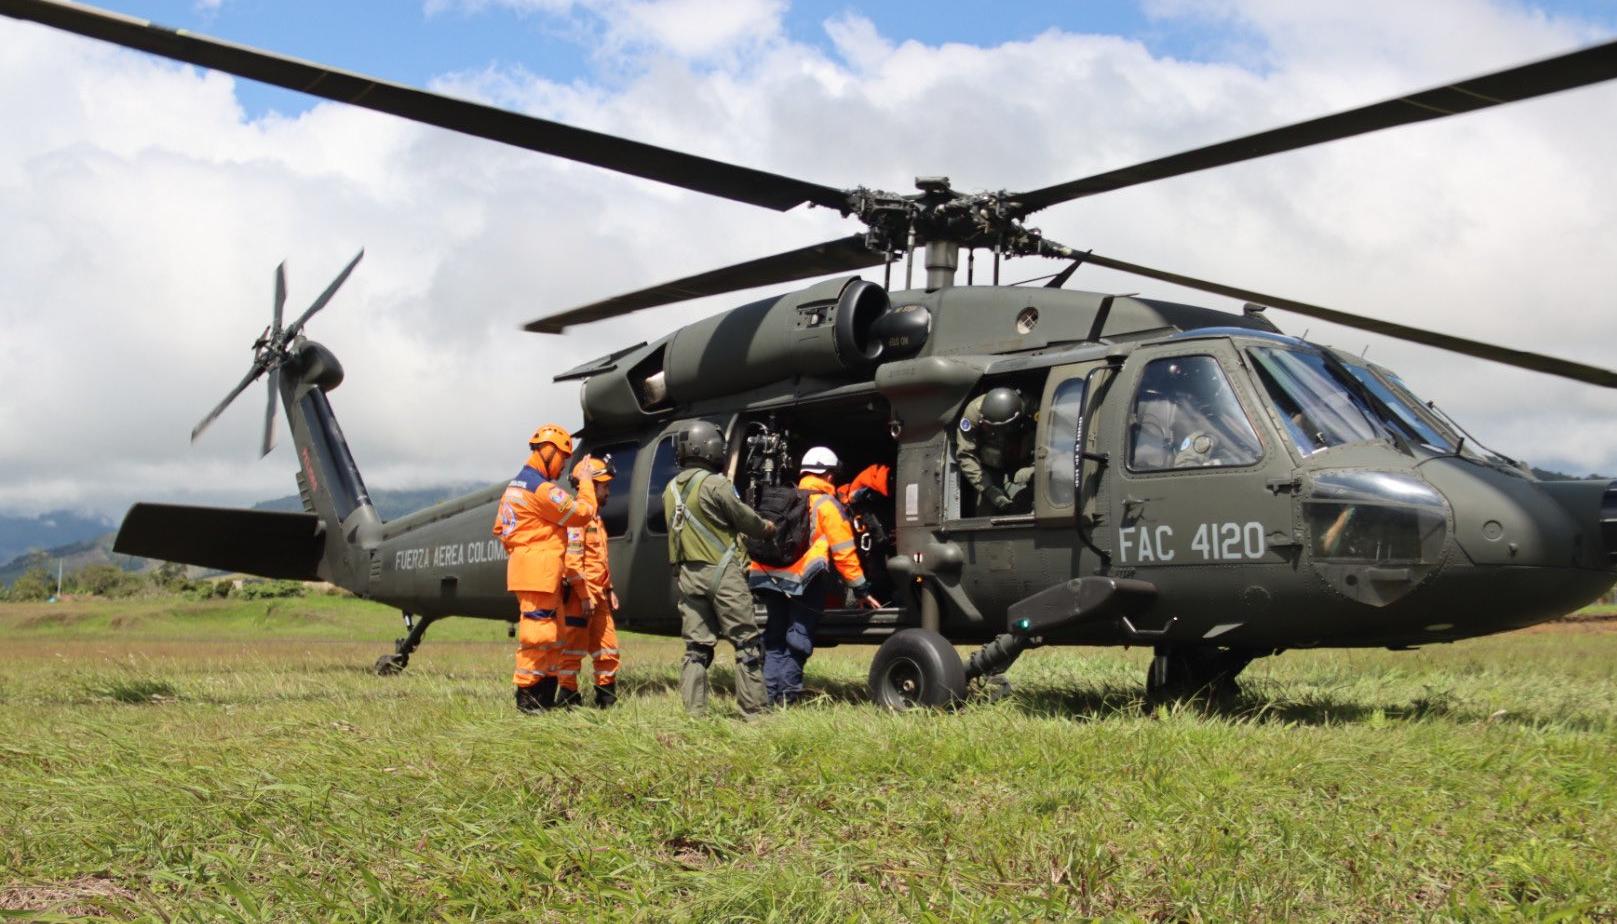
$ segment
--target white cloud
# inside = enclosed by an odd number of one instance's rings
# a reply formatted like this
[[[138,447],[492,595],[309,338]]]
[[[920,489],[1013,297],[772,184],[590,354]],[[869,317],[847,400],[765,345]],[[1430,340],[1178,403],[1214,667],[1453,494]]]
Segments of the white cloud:
[[[274,264],[289,257],[292,311],[301,310],[360,245],[368,255],[344,291],[309,330],[343,358],[349,378],[332,400],[369,482],[385,485],[501,478],[523,453],[521,439],[543,418],[578,422],[577,387],[548,382],[556,371],[743,299],[722,298],[583,328],[562,340],[520,333],[518,325],[547,312],[650,283],[848,233],[852,225],[821,209],[778,215],[331,104],[296,117],[245,118],[230,80],[28,26],[0,20],[0,106],[11,129],[0,143],[0,510],[26,512],[70,506],[117,514],[133,498],[240,503],[289,492],[294,464],[284,445],[266,462],[254,462],[263,391],[249,391],[194,448],[185,443],[191,426],[247,370],[250,343],[267,321]],[[637,64],[622,84],[558,83],[520,70],[445,76],[437,85],[568,122],[834,185],[872,184],[903,191],[917,174],[948,173],[959,188],[1030,188],[1562,51],[1592,40],[1589,26],[1493,4],[1356,5],[1349,16],[1306,4],[1162,4],[1160,16],[1229,16],[1258,54],[1251,66],[1166,59],[1125,38],[1054,33],[993,48],[904,42],[851,15],[829,23],[830,52],[784,38],[774,3],[744,8],[715,31],[733,37],[720,55],[658,19],[620,48]],[[1040,214],[1034,222],[1060,241],[1147,264],[1610,367],[1616,338],[1617,245],[1617,87],[1604,86],[1082,200]],[[1279,315],[1280,324],[1384,361],[1502,450],[1578,470],[1617,472],[1617,399],[1596,389]],[[1151,293],[1225,307],[1228,302],[1086,267],[1069,286]]]
[[[424,8],[429,16],[453,12],[474,13],[496,7],[563,20],[575,35],[588,37],[599,56],[617,57],[638,52],[666,53],[687,60],[701,60],[724,56],[779,37],[786,0],[427,0]]]

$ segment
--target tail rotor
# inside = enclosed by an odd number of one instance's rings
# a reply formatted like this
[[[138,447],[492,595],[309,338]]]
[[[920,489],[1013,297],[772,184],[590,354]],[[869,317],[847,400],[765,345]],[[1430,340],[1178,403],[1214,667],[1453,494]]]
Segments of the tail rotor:
[[[193,429],[191,436],[192,443],[211,425],[236,398],[260,377],[268,373],[268,391],[261,448],[261,458],[273,449],[281,367],[291,358],[293,344],[310,318],[326,306],[363,257],[363,248],[343,269],[313,303],[296,319],[283,329],[282,322],[286,297],[285,263],[280,264],[276,271],[272,323],[253,345],[254,359],[246,376]]]

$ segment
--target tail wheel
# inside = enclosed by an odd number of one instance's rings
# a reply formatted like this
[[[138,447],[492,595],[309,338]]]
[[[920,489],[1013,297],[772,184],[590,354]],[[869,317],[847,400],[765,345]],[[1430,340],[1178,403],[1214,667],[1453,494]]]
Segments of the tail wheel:
[[[879,647],[872,662],[869,677],[869,687],[872,701],[896,712],[920,707],[949,707],[964,701],[967,685],[964,667],[953,647],[938,633],[926,629],[912,628],[895,633]]]

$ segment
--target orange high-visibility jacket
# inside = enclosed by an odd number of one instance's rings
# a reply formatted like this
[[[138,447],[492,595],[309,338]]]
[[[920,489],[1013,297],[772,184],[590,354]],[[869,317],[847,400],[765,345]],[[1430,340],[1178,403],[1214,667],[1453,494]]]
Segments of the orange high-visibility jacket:
[[[568,528],[569,572],[578,574],[582,578],[583,588],[591,606],[597,606],[608,599],[612,586],[607,548],[607,536],[603,521],[597,514],[582,526]],[[576,562],[573,558],[575,546],[578,550]]]
[[[799,595],[809,581],[829,568],[832,561],[845,583],[857,594],[864,594],[868,585],[857,555],[855,539],[850,521],[836,498],[835,487],[829,480],[816,473],[804,473],[797,487],[809,492],[810,514],[814,522],[812,541],[807,551],[792,565],[782,568],[767,567],[756,562],[750,563],[749,584],[752,588],[777,590],[790,595]]]
[[[492,532],[500,539],[508,554],[507,589],[553,593],[559,589],[567,562],[567,527],[584,523],[597,514],[593,483],[587,482],[580,486],[576,498],[543,476],[540,461],[535,454],[530,457],[527,464],[509,484],[502,497]]]
[[[846,505],[861,488],[869,488],[883,496],[889,496],[888,483],[891,472],[890,466],[878,462],[866,467],[850,482],[835,489],[838,499]]]

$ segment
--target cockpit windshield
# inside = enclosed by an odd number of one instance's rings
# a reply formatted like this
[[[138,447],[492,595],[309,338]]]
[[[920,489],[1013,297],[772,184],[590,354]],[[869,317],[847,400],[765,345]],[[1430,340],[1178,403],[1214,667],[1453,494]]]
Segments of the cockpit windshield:
[[[1375,375],[1389,384],[1393,393],[1400,397],[1403,405],[1415,413],[1416,418],[1428,422],[1428,427],[1439,433],[1444,441],[1441,445],[1446,452],[1457,452],[1464,457],[1491,462],[1514,468],[1520,465],[1515,461],[1476,442],[1456,421],[1430,404],[1421,400],[1398,375],[1384,368],[1376,367]],[[1414,409],[1422,407],[1431,408],[1431,415],[1422,414]],[[1433,427],[1431,421],[1437,421]]]
[[[1357,363],[1344,363],[1349,370],[1381,403],[1394,416],[1404,435],[1412,441],[1440,453],[1448,453],[1454,451],[1455,441],[1430,423],[1413,405],[1414,400],[1403,383],[1390,373],[1384,373],[1390,380],[1402,389],[1402,393],[1391,386],[1367,366]]]
[[[1343,444],[1377,440],[1386,437],[1381,415],[1371,404],[1357,380],[1341,371],[1342,366],[1316,351],[1253,346],[1250,351],[1255,360],[1258,376],[1279,414],[1287,432],[1303,454],[1308,455]]]

